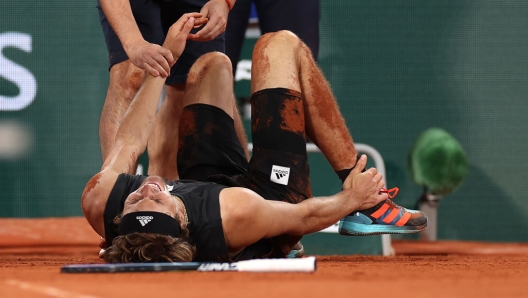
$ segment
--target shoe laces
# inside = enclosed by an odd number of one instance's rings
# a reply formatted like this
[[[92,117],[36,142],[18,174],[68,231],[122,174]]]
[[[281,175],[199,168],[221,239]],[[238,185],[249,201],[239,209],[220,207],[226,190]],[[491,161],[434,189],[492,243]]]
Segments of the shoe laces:
[[[387,193],[389,198],[389,199],[393,199],[398,193],[399,192],[399,188],[397,187],[395,187],[388,190],[384,188],[383,187],[380,191],[380,193]]]
[[[400,188],[396,187],[395,187],[388,190],[385,188],[381,188],[379,192],[380,193],[387,193],[389,198],[384,201],[381,202],[375,206],[363,211],[367,212],[369,214],[373,213],[375,211],[381,207],[382,205],[387,203],[392,208],[402,209],[403,207],[400,206],[395,203],[390,199],[394,198],[397,194]]]
[[[387,193],[388,195],[388,200],[387,198],[384,202],[389,204],[392,208],[403,209],[405,209],[404,208],[395,203],[392,199],[398,194],[399,190],[399,188],[397,187],[395,187],[388,190],[384,188],[383,187],[380,191],[380,193]]]

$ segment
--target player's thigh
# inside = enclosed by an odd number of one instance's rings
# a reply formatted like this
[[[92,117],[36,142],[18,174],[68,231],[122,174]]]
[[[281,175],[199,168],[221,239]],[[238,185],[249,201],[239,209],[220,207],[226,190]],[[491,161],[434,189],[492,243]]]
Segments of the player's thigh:
[[[218,174],[229,175],[236,175],[245,173],[247,166],[247,162],[244,152],[236,134],[233,118],[232,118],[220,108],[210,105],[198,103],[189,105],[184,108],[181,118],[179,132],[178,165],[178,171],[181,179],[203,180],[209,176]]]
[[[279,189],[281,193],[287,193],[300,194],[300,197],[281,199],[286,201],[297,202],[311,196],[308,161],[306,149],[306,139],[304,121],[304,112],[301,92],[280,88],[262,90],[252,95],[251,101],[252,105],[252,128],[253,152],[249,165],[249,172],[265,179],[269,185],[269,189]]]

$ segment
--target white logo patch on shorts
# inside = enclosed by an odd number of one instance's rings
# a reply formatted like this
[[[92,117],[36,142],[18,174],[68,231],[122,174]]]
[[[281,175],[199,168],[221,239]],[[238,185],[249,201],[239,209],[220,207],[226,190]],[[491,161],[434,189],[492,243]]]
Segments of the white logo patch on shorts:
[[[280,184],[284,185],[288,185],[288,183],[290,172],[290,168],[286,167],[276,166],[278,165],[273,165],[270,178],[270,181]]]

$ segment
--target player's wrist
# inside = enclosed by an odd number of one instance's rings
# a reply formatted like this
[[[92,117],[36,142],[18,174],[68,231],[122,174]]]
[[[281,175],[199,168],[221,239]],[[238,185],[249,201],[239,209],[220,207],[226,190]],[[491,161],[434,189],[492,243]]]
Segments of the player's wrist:
[[[140,45],[146,43],[148,43],[141,37],[130,37],[128,38],[124,38],[122,44],[123,48],[127,54],[128,56],[129,54],[129,52],[132,51]]]

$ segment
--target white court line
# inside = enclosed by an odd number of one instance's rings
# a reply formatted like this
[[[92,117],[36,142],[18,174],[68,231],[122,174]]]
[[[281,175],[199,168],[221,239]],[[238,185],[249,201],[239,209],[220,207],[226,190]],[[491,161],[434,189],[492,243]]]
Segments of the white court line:
[[[43,286],[13,279],[9,279],[4,282],[9,285],[18,287],[21,289],[47,295],[47,296],[61,298],[98,298],[95,296],[78,294],[70,292],[53,287],[47,286]]]

